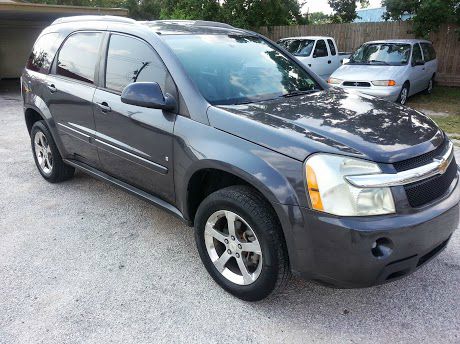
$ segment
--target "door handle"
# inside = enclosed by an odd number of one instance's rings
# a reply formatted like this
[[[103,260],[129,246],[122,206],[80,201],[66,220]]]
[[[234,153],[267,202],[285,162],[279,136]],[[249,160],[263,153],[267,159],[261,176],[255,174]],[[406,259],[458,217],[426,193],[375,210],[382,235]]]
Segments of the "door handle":
[[[106,103],[108,102],[96,102],[97,106],[100,108],[103,113],[106,113],[111,111],[111,107]]]
[[[51,93],[55,93],[57,90],[57,89],[54,84],[48,84],[47,86],[49,90]]]
[[[331,60],[328,60],[328,64],[331,64]]]

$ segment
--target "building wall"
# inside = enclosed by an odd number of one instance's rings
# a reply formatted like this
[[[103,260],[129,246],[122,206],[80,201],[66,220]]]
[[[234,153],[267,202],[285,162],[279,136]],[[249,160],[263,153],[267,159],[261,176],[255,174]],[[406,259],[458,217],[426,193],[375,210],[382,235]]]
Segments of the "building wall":
[[[40,32],[50,23],[38,22],[14,21],[0,20],[0,78],[16,78],[20,76],[23,68],[32,48],[33,45]]]

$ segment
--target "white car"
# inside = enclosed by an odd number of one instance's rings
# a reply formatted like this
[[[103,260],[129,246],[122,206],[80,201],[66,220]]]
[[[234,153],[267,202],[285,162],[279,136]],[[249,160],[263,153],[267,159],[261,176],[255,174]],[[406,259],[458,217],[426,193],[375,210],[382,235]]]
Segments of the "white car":
[[[327,80],[332,73],[338,68],[340,67],[344,59],[349,57],[350,53],[338,52],[337,45],[334,39],[335,38],[322,36],[304,36],[300,37],[292,37],[280,39],[280,40],[276,42],[284,48],[312,70],[318,75]]]
[[[345,61],[343,65],[332,74],[328,81],[331,85],[349,89],[357,90],[362,93],[379,97],[392,101],[396,101],[401,104],[405,104],[409,96],[424,91],[431,93],[433,87],[438,65],[436,54],[431,42],[424,40],[410,39],[408,40],[387,40],[367,42],[357,49],[352,55],[349,61]]]

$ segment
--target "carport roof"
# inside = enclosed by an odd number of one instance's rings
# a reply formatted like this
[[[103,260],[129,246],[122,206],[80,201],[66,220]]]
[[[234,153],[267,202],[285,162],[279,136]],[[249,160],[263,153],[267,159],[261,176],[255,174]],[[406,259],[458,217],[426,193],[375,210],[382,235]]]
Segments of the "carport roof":
[[[31,3],[19,2],[11,0],[0,0],[0,20],[5,20],[52,21],[60,17],[74,15],[89,15],[91,14],[126,16],[129,10],[120,8],[106,8],[92,7],[76,6],[56,5],[52,5]]]

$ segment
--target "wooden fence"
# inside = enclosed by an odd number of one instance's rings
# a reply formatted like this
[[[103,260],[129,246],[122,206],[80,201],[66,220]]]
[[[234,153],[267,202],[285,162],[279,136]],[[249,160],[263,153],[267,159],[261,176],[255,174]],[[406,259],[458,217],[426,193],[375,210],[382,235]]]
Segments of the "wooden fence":
[[[398,22],[361,23],[343,24],[301,25],[262,27],[257,31],[275,41],[281,38],[296,36],[333,36],[336,40],[340,51],[352,51],[367,41],[383,39],[396,39],[415,38],[413,31],[411,22]],[[429,38],[433,43],[436,50],[439,62],[437,80],[440,84],[448,86],[460,86],[460,29],[457,25],[443,24],[438,32],[431,34]]]

